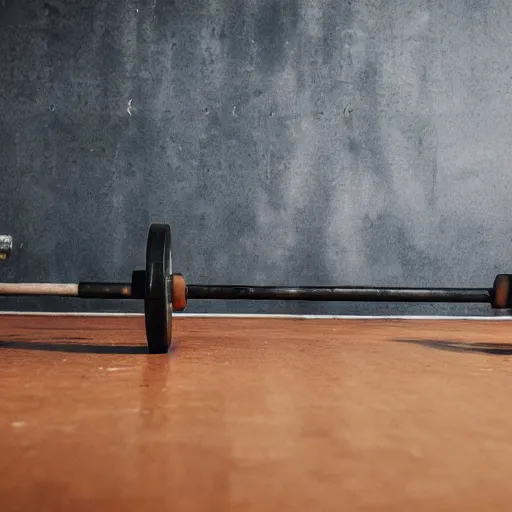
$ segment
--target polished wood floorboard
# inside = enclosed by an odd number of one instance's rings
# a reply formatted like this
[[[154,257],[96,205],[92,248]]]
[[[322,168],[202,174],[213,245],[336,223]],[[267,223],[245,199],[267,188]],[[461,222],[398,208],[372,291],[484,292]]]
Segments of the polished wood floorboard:
[[[0,316],[0,511],[74,511],[197,510],[220,511],[465,510],[512,510],[512,323],[499,321],[342,320],[185,318],[175,320],[174,349],[170,355],[146,355],[143,318],[40,317]]]

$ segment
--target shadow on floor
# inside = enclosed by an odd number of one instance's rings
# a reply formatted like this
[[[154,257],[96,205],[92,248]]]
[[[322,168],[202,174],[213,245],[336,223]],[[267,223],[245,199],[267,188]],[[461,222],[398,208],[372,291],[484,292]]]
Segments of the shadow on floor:
[[[481,353],[491,355],[512,355],[512,344],[506,343],[469,343],[446,340],[407,339],[394,339],[391,341],[414,344],[435,349],[457,352],[474,353]]]
[[[79,343],[59,342],[58,340],[46,342],[27,341],[19,340],[0,340],[0,349],[13,349],[39,351],[74,353],[105,354],[148,354],[148,350],[146,346],[124,345],[103,345],[84,343]],[[65,339],[69,341],[70,337]]]

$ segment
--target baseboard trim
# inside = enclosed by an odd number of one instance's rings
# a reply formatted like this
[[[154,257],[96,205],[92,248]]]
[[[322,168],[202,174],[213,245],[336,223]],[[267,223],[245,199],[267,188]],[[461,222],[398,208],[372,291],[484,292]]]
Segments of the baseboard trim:
[[[426,320],[459,321],[463,320],[472,321],[512,321],[512,315],[494,316],[453,316],[431,315],[334,315],[274,314],[244,314],[200,313],[174,313],[175,318],[221,318],[260,319],[295,319],[318,320],[328,320],[332,319],[339,320]],[[72,317],[144,317],[143,313],[96,312],[42,312],[0,311],[0,316],[27,316]]]

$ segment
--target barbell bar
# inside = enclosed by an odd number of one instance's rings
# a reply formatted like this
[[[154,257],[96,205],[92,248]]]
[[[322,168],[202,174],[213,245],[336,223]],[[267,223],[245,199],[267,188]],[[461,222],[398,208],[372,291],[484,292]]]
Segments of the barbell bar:
[[[512,309],[512,274],[498,274],[491,288],[425,288],[355,287],[328,286],[322,287],[306,286],[300,287],[278,286],[244,286],[187,284],[181,274],[172,272],[171,228],[166,224],[152,224],[149,230],[146,247],[146,266],[144,270],[134,270],[130,283],[99,283],[95,282],[63,283],[0,283],[0,296],[63,296],[87,299],[133,299],[144,300],[146,337],[150,353],[168,353],[172,335],[172,312],[185,310],[188,300],[285,300],[308,301],[390,302],[433,303],[488,303],[494,309]]]

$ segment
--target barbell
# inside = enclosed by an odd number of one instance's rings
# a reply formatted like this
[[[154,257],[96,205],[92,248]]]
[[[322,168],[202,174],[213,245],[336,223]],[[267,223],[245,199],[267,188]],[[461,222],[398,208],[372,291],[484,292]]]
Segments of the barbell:
[[[187,284],[182,274],[172,272],[171,227],[166,224],[151,224],[147,238],[145,270],[133,270],[131,283],[119,283],[80,282],[75,284],[53,283],[0,283],[0,296],[65,296],[86,299],[135,299],[144,300],[145,326],[148,349],[150,353],[165,353],[169,350],[172,334],[172,314],[176,311],[184,311],[189,300],[197,299],[216,300],[284,300],[372,302],[489,303],[493,309],[512,309],[512,275],[506,274],[497,275],[491,288],[416,288],[346,287],[331,286],[321,287],[242,286]]]

